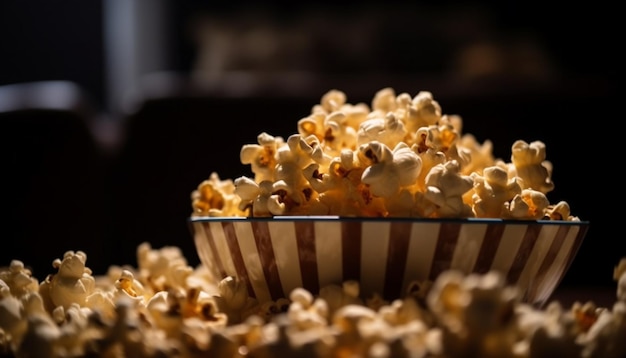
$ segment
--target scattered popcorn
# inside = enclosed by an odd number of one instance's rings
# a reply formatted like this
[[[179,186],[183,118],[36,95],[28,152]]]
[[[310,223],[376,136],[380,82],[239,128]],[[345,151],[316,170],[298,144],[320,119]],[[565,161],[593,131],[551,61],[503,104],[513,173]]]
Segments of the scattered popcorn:
[[[315,299],[311,293],[301,288],[297,288],[291,292],[290,297],[291,304],[288,309],[287,315],[293,327],[298,330],[303,331],[327,326],[328,322],[328,315],[329,311],[327,303],[322,299]]]
[[[187,263],[186,259],[179,248],[174,246],[164,247],[158,250],[153,249],[149,243],[145,242],[138,246],[137,251],[138,272],[137,277],[139,280],[138,284],[144,283],[141,287],[137,286],[142,292],[146,289],[150,289],[155,292],[171,289],[182,289],[187,286],[187,280],[194,270]]]
[[[2,332],[2,337],[3,347],[0,351],[19,351],[21,340],[28,327],[28,323],[25,316],[23,318],[22,305],[19,298],[13,296],[7,286],[0,287],[0,332]]]
[[[219,310],[227,315],[229,323],[238,323],[244,320],[250,312],[248,311],[255,309],[257,304],[256,301],[248,296],[248,292],[244,282],[234,277],[229,276],[221,280],[218,285],[219,293],[213,296]]]
[[[191,268],[179,248],[171,245],[154,250],[147,241],[137,247],[137,266],[111,266],[104,275],[93,275],[83,251],[69,251],[51,263],[54,271],[39,283],[21,260],[0,268],[0,356],[35,357],[221,357],[414,357],[418,358],[493,357],[529,358],[559,356],[587,358],[626,357],[626,257],[616,267],[617,299],[613,307],[598,307],[592,302],[575,302],[569,309],[552,300],[544,309],[523,303],[521,293],[496,271],[466,275],[452,270],[444,271],[434,281],[412,282],[403,296],[388,302],[378,292],[362,298],[359,281],[321,287],[318,293],[297,287],[286,297],[263,303],[249,296],[245,282],[234,277],[216,278],[203,265]],[[360,217],[491,218],[579,221],[565,200],[552,205],[546,195],[554,189],[551,162],[547,160],[544,142],[518,140],[512,145],[510,163],[493,157],[491,141],[479,142],[471,134],[463,133],[461,116],[445,114],[431,93],[423,90],[414,96],[385,87],[376,93],[370,105],[348,103],[345,92],[330,89],[297,124],[297,133],[283,138],[263,132],[257,136],[257,143],[241,146],[240,162],[250,166],[253,176],[222,180],[215,171],[191,193],[192,216],[228,217],[269,217],[281,215],[326,215]]]
[[[55,274],[48,275],[40,287],[39,291],[44,298],[44,302],[49,302],[52,306],[48,307],[53,309],[59,306],[68,309],[72,304],[76,303],[82,307],[86,305],[87,297],[93,293],[95,289],[95,280],[90,269],[86,265],[87,258],[85,253],[81,251],[68,251],[63,255],[63,259],[55,259],[51,265],[59,271]]]
[[[614,271],[614,275],[613,277],[618,283],[617,293],[617,297],[619,301],[626,302],[626,257],[625,259],[620,260],[619,264],[615,267]]]
[[[622,357],[626,355],[626,303],[620,295],[612,307],[598,307],[592,302],[574,302],[571,307],[564,307],[557,301],[550,301],[542,308],[523,303],[520,291],[505,284],[505,279],[497,272],[465,275],[451,269],[439,275],[434,282],[412,282],[403,297],[388,302],[375,294],[366,298],[361,296],[358,281],[321,287],[319,292],[310,292],[302,288],[294,289],[287,298],[261,304],[249,297],[244,284],[231,276],[218,281],[201,268],[191,269],[176,247],[153,248],[145,243],[137,248],[138,266],[111,267],[104,275],[94,276],[86,265],[87,254],[79,251],[68,251],[52,265],[59,270],[34,286],[22,262],[0,268],[0,352],[2,356],[82,357],[87,356],[123,357],[269,357],[280,356],[335,357],[346,356],[447,358],[464,357],[501,357],[530,358],[560,356],[587,358],[604,357]],[[619,290],[623,290],[622,278],[626,276],[626,257],[616,266],[614,274]],[[25,286],[7,284],[21,272],[31,281]],[[166,256],[174,262],[164,267],[152,267]],[[10,287],[29,287],[23,291]]]
[[[359,283],[355,281],[345,281],[342,286],[336,285],[328,285],[320,288],[319,297],[324,300],[327,304],[329,312],[329,315],[333,315],[336,311],[345,306],[352,304],[363,305],[364,303],[359,294]]]
[[[598,317],[597,321],[590,327],[587,335],[582,337],[581,341],[583,345],[583,357],[622,357],[626,356],[626,340],[623,338],[626,337],[626,302],[622,300],[616,302],[611,310],[602,310]]]
[[[462,132],[462,118],[458,115],[446,114],[430,92],[421,91],[413,97],[407,93],[396,94],[393,88],[384,88],[375,93],[370,105],[348,103],[345,92],[335,89],[324,94],[308,115],[297,121],[297,133],[284,138],[264,132],[258,135],[256,144],[243,144],[240,153],[241,164],[250,165],[253,177],[242,176],[234,180],[220,180],[216,172],[192,191],[192,216],[232,216],[265,217],[293,215],[324,215],[362,217],[488,218],[579,221],[565,200],[551,205],[546,195],[555,188],[552,179],[552,163],[546,158],[546,146],[542,141],[516,140],[511,147],[510,163],[493,157],[491,141],[478,142],[472,134]]]
[[[520,297],[515,288],[506,286],[504,277],[494,271],[483,275],[472,274],[465,277],[457,271],[446,271],[438,278],[427,298],[428,305],[436,317],[438,323],[442,328],[442,337],[443,343],[453,357],[471,356],[482,357],[516,357],[515,344],[519,338],[515,328],[517,323],[514,311],[515,306],[520,304]]]
[[[529,355],[532,357],[552,357],[556,356],[575,357],[581,357],[583,347],[578,341],[579,335],[575,317],[572,311],[564,311],[559,302],[551,302],[547,306],[543,321],[539,327],[531,334],[529,345]]]
[[[13,296],[21,297],[38,290],[39,283],[38,283],[37,279],[32,276],[32,272],[24,266],[23,262],[19,260],[12,260],[8,268],[6,269],[0,269],[0,290],[5,286]]]

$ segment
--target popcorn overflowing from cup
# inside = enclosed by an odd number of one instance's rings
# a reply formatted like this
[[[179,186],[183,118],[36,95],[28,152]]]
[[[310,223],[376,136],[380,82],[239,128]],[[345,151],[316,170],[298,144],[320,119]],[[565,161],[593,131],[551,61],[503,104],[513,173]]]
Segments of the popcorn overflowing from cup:
[[[257,143],[243,145],[240,152],[241,163],[250,166],[253,177],[241,176],[235,179],[221,179],[215,171],[192,192],[192,215],[219,217],[229,216],[262,217],[297,215],[329,215],[343,217],[481,218],[580,221],[571,212],[567,201],[552,204],[546,196],[556,186],[552,180],[552,163],[547,159],[545,143],[538,141],[517,140],[512,144],[510,162],[493,157],[491,140],[479,143],[472,134],[462,132],[462,117],[444,114],[441,107],[429,91],[421,91],[413,97],[407,93],[396,94],[394,88],[384,88],[377,92],[369,105],[364,103],[350,104],[344,92],[334,89],[324,94],[308,115],[297,122],[297,132],[285,138],[264,132],[257,136]]]
[[[623,357],[626,353],[626,303],[624,292],[626,257],[615,267],[616,299],[612,307],[601,307],[590,301],[575,301],[569,308],[556,301],[550,301],[543,308],[524,303],[516,287],[506,284],[504,278],[496,272],[465,275],[453,270],[442,272],[434,282],[414,282],[402,297],[387,301],[376,295],[364,298],[359,292],[359,282],[347,281],[342,285],[328,285],[315,292],[300,288],[293,290],[288,297],[269,302],[260,302],[248,296],[245,285],[232,276],[218,281],[201,266],[192,269],[176,247],[153,248],[146,242],[137,248],[138,266],[112,266],[103,275],[94,275],[87,265],[87,254],[81,251],[68,251],[59,259],[52,260],[55,271],[38,283],[25,263],[15,260],[0,269],[0,356],[83,357],[87,356],[132,357],[235,357],[288,356],[331,357],[347,356],[420,357],[467,357],[468,352],[479,357],[544,357],[548,356],[589,357]],[[161,266],[157,262],[175,262],[171,265]]]
[[[563,355],[585,358],[626,356],[626,257],[615,267],[616,299],[612,307],[599,307],[593,302],[575,302],[569,308],[554,300],[543,307],[526,303],[524,294],[497,271],[467,274],[450,268],[427,280],[413,280],[401,296],[389,300],[380,293],[364,294],[365,283],[350,279],[338,284],[320,285],[318,292],[299,286],[285,296],[267,301],[251,294],[246,282],[234,276],[218,277],[204,264],[191,268],[180,249],[172,245],[155,249],[147,241],[137,247],[137,266],[110,266],[105,274],[93,275],[83,251],[68,251],[51,262],[54,271],[39,283],[24,261],[14,260],[0,270],[0,356],[91,357],[271,357],[275,356],[344,357],[499,357],[530,358]],[[250,166],[253,175],[223,180],[215,171],[191,192],[192,217],[240,217],[311,216],[446,219],[485,218],[519,220],[581,221],[564,201],[552,204],[546,195],[553,190],[552,163],[548,161],[544,142],[518,140],[512,145],[510,162],[493,157],[491,141],[479,142],[472,134],[462,132],[462,117],[445,114],[431,93],[424,90],[413,96],[386,87],[375,94],[370,104],[348,102],[345,92],[333,89],[324,94],[308,115],[297,122],[297,132],[285,138],[262,132],[255,143],[241,146],[240,163]]]

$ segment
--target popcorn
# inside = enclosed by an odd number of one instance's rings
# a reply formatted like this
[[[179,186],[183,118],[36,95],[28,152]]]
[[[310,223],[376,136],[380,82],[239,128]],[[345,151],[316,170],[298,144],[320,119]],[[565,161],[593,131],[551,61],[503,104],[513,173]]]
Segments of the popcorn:
[[[3,337],[2,350],[18,351],[21,338],[24,334],[28,326],[24,316],[22,316],[22,305],[19,298],[13,296],[7,286],[2,286],[0,289],[0,331]]]
[[[396,108],[396,96],[395,92],[393,88],[388,87],[382,89],[376,93],[372,101],[372,111],[376,114],[385,114],[392,111]]]
[[[626,356],[626,340],[623,339],[626,337],[626,302],[621,300],[616,302],[611,310],[602,310],[596,321],[590,328],[586,336],[581,340],[583,345],[583,357],[622,357]]]
[[[572,215],[566,201],[550,204],[546,195],[555,188],[551,178],[553,164],[546,159],[546,147],[543,142],[518,140],[512,145],[510,163],[493,157],[493,143],[488,140],[481,143],[471,134],[462,132],[463,122],[459,115],[444,113],[430,91],[421,91],[413,97],[407,93],[396,94],[393,88],[387,87],[376,92],[370,106],[364,103],[350,104],[344,92],[334,89],[325,93],[309,114],[297,121],[297,133],[284,138],[263,132],[257,138],[257,144],[243,144],[240,154],[241,163],[251,166],[254,177],[242,176],[234,181],[220,181],[215,173],[192,192],[192,216],[247,216],[266,217],[292,215],[324,215],[365,217],[480,218],[497,218],[527,220],[556,220],[579,221],[578,217]],[[445,172],[446,183],[436,183]]]
[[[428,91],[420,91],[412,100],[409,109],[409,116],[407,120],[407,128],[410,132],[414,132],[421,128],[436,124],[442,118],[442,110],[439,104],[433,97],[432,93]]]
[[[358,126],[367,116],[367,109],[362,106],[352,106],[348,108],[343,108],[339,111],[333,112],[326,116],[324,124],[325,129],[321,148],[327,152],[329,157],[337,156],[343,149],[347,149],[354,148],[358,142],[358,136],[357,132]]]
[[[314,329],[316,328],[325,327],[328,323],[328,318],[329,311],[327,303],[322,299],[315,299],[311,293],[303,289],[296,289],[291,292],[290,296],[291,304],[288,309],[287,314],[295,329],[302,330]]]
[[[9,267],[0,268],[0,356],[77,357],[81,356],[186,357],[214,356],[245,357],[301,356],[442,357],[535,357],[565,353],[577,357],[624,356],[626,329],[626,258],[615,268],[618,301],[610,308],[598,307],[592,302],[573,304],[569,310],[554,301],[544,310],[520,303],[522,294],[495,272],[465,276],[455,271],[444,272],[433,282],[412,282],[402,298],[387,302],[379,292],[362,298],[357,280],[321,287],[318,293],[296,288],[286,298],[261,303],[250,297],[246,283],[232,276],[219,280],[203,267],[191,268],[178,247],[168,246],[155,250],[146,241],[137,248],[137,266],[112,266],[105,275],[95,277],[86,264],[87,255],[81,251],[68,251],[52,265],[57,271],[38,283],[21,261],[13,260]],[[487,217],[527,220],[578,220],[565,200],[551,205],[546,195],[554,188],[543,142],[514,142],[510,163],[493,157],[491,141],[480,143],[472,135],[463,133],[461,116],[444,114],[430,92],[420,91],[415,97],[386,88],[376,93],[370,105],[348,103],[346,94],[338,90],[329,90],[298,124],[297,133],[284,138],[261,132],[256,143],[242,146],[239,160],[250,167],[254,176],[223,180],[214,172],[191,193],[192,216],[237,216],[318,215],[443,218]]]
[[[333,315],[332,324],[338,332],[335,351],[343,351],[352,356],[366,356],[367,350],[372,341],[368,342],[358,327],[366,322],[371,322],[376,319],[376,311],[365,306],[357,305],[346,305],[340,309]]]
[[[272,212],[270,209],[270,200],[278,204],[278,198],[273,194],[276,190],[273,183],[271,181],[265,180],[257,184],[254,180],[246,177],[241,177],[234,180],[235,188],[235,193],[240,196],[241,200],[239,208],[241,210],[246,210],[250,207],[252,211],[251,214],[256,217],[271,216]]]
[[[471,160],[463,166],[462,170],[464,174],[469,175],[473,173],[480,174],[484,169],[492,166],[496,166],[496,160],[493,155],[493,144],[490,140],[486,140],[482,143],[478,142],[474,135],[468,133],[463,135],[456,145],[467,150],[467,155]]]
[[[544,218],[546,210],[549,208],[549,202],[546,196],[542,192],[531,189],[523,189],[521,193],[515,196],[511,201],[508,210],[508,215],[514,219],[540,219]]]
[[[421,158],[405,144],[401,142],[392,150],[383,143],[375,141],[365,144],[359,146],[359,155],[371,160],[372,164],[367,167],[364,171],[361,178],[362,182],[368,185],[372,194],[379,197],[387,198],[397,193],[403,187],[412,185],[415,181],[421,169]]]
[[[370,118],[361,123],[357,135],[357,145],[362,145],[374,141],[382,143],[389,147],[393,147],[399,143],[404,143],[403,140],[407,133],[403,122],[397,118],[391,111],[382,118]]]
[[[255,174],[255,182],[261,182],[265,180],[273,180],[274,176],[275,167],[277,163],[276,153],[283,144],[284,142],[282,137],[275,137],[264,132],[257,137],[258,144],[252,144],[244,145],[240,152],[240,159],[243,164],[250,164],[252,172]]]
[[[176,287],[169,286],[160,290],[150,282],[156,277],[174,277],[185,260],[173,246],[156,250],[143,243],[136,253],[143,268],[111,267],[106,275],[94,277],[86,267],[86,253],[67,251],[63,260],[55,260],[60,275],[75,283],[85,276],[93,277],[95,285],[85,307],[76,302],[47,309],[42,287],[67,289],[64,285],[49,278],[39,283],[39,289],[19,295],[0,279],[0,352],[5,356],[47,356],[56,357],[111,356],[155,357],[174,356],[188,358],[205,356],[232,357],[304,356],[315,357],[342,356],[443,357],[465,357],[469,356],[530,358],[548,356],[597,357],[623,357],[626,353],[626,304],[619,299],[610,307],[598,307],[593,302],[575,303],[568,309],[555,300],[542,309],[521,302],[521,291],[507,284],[498,272],[464,275],[457,271],[445,271],[433,281],[413,282],[403,297],[387,302],[376,294],[365,298],[360,295],[359,283],[355,281],[321,287],[318,293],[300,288],[293,290],[287,298],[261,304],[248,296],[244,283],[232,277],[216,282],[201,269],[192,270]],[[177,262],[158,274],[150,267],[166,256]],[[626,257],[616,266],[615,277],[624,278]],[[0,270],[0,276],[11,277],[9,267]],[[109,301],[99,301],[93,297],[108,297]]]
[[[472,175],[474,182],[473,186],[474,192],[472,197],[474,205],[473,210],[476,217],[483,218],[498,218],[503,217],[508,205],[513,198],[521,193],[522,189],[517,178],[508,179],[508,173],[500,167],[494,166],[483,169],[483,177],[476,173]]]
[[[442,152],[429,148],[424,151],[419,153],[420,158],[422,162],[422,168],[415,183],[415,187],[418,191],[423,193],[426,189],[426,177],[435,166],[446,162],[446,155]],[[418,148],[414,145],[412,149],[416,151]]]
[[[626,257],[625,259],[620,260],[619,264],[615,267],[614,272],[613,278],[618,282],[617,293],[617,297],[619,301],[626,302]]]
[[[334,315],[335,312],[346,305],[357,304],[355,305],[363,304],[363,300],[359,296],[359,283],[355,281],[345,281],[341,286],[337,285],[328,285],[320,289],[319,293],[319,297],[325,301],[326,301],[330,315]]]
[[[461,217],[472,217],[472,208],[462,200],[463,194],[473,187],[473,181],[471,177],[460,174],[460,165],[457,161],[453,160],[445,163],[434,166],[430,171],[426,178],[426,190],[423,196],[434,205],[432,209],[427,210],[427,216],[438,218]]]
[[[33,277],[31,271],[25,267],[23,262],[19,260],[12,260],[8,268],[0,268],[0,284],[8,289],[13,296],[20,297],[24,296],[32,292],[37,292],[39,284],[36,278]]]
[[[27,351],[29,356],[38,357],[54,357],[59,355],[57,344],[61,336],[60,328],[47,316],[41,315],[32,315],[27,317],[26,321],[27,325],[27,329],[22,338],[20,345],[19,351]]]
[[[573,313],[577,328],[576,327],[577,333],[584,333],[588,331],[595,323],[599,315],[603,310],[597,307],[593,302],[589,301],[584,304],[577,301],[571,306],[571,312]]]
[[[199,184],[197,189],[192,192],[192,206],[196,215],[221,216],[235,216],[245,214],[240,209],[239,203],[241,199],[235,192],[235,186],[232,180],[221,180],[217,173],[212,173],[209,179],[204,181]]]
[[[554,205],[549,205],[545,211],[546,218],[550,220],[566,220],[570,221],[574,220],[578,220],[578,218],[573,217],[570,212],[570,208],[568,203],[564,201],[561,201]]]
[[[58,269],[57,273],[47,277],[39,289],[45,301],[52,305],[47,308],[50,310],[60,306],[67,310],[71,305],[75,303],[81,306],[85,306],[87,301],[87,297],[95,291],[95,280],[90,269],[86,265],[87,258],[85,253],[81,251],[68,251],[63,255],[63,259],[55,259],[52,264],[54,268]]]
[[[577,357],[581,356],[583,346],[577,341],[578,335],[576,329],[576,322],[572,312],[563,312],[563,309],[558,302],[551,302],[546,309],[546,316],[542,323],[532,334],[529,343],[529,353],[531,357],[547,357],[558,356]]]
[[[519,302],[519,294],[514,287],[509,287],[505,285],[504,277],[496,272],[490,272],[484,275],[471,274],[466,277],[455,271],[448,271],[439,276],[427,298],[428,305],[434,313],[442,327],[443,334],[442,338],[444,346],[448,347],[451,356],[463,356],[471,351],[473,356],[488,357],[515,357],[513,350],[517,337],[514,308]]]
[[[338,110],[345,104],[347,100],[347,96],[342,91],[336,90],[330,90],[322,96],[320,105],[323,110],[329,113]]]
[[[449,120],[449,117],[445,115],[441,117],[439,124],[435,124],[425,127],[419,128],[416,133],[418,149],[421,153],[429,148],[439,152],[447,153],[455,145],[459,135],[456,129]]]
[[[138,279],[148,285],[143,284],[140,290],[144,290],[151,289],[155,292],[162,291],[169,289],[183,289],[187,285],[186,281],[194,270],[188,265],[186,259],[182,254],[180,248],[173,246],[167,246],[155,251],[148,242],[144,242],[138,246],[137,251],[138,273]]]
[[[522,180],[522,189],[533,189],[545,194],[554,189],[554,184],[551,180],[550,176],[551,172],[551,164],[545,160],[546,156],[546,149],[545,144],[539,141],[528,143],[522,140],[518,140],[513,144],[512,149],[511,161],[515,168],[517,174]]]
[[[129,270],[123,270],[121,276],[115,283],[116,292],[124,295],[132,299],[142,300],[145,290],[142,284],[136,279],[134,277],[133,273]]]
[[[298,121],[298,133],[304,137],[315,136],[320,143],[319,148],[329,157],[337,156],[343,149],[355,147],[357,142],[357,134],[356,130],[358,126],[367,115],[369,110],[360,106],[344,106],[339,110],[334,112],[328,113],[323,110],[315,111],[308,116]]]
[[[256,300],[252,299],[248,295],[247,289],[244,282],[234,277],[227,277],[218,282],[219,294],[212,296],[220,312],[223,312],[227,315],[229,323],[238,323],[242,321],[247,317],[248,313],[254,309],[257,304]]]

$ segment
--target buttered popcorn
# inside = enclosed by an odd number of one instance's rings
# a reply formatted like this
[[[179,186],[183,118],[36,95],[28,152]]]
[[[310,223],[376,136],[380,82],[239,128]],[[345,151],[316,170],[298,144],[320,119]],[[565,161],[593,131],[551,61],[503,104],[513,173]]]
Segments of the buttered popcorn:
[[[0,267],[0,357],[178,357],[182,358],[205,357],[410,357],[433,358],[484,357],[534,358],[560,356],[585,358],[626,356],[626,303],[622,286],[626,278],[626,257],[615,267],[614,278],[618,286],[616,299],[612,307],[601,307],[590,301],[575,301],[569,308],[556,301],[549,301],[543,309],[523,302],[520,291],[497,272],[465,275],[453,270],[445,271],[432,282],[413,282],[405,294],[392,301],[385,301],[376,294],[364,298],[357,281],[321,287],[318,293],[300,288],[292,290],[288,297],[261,303],[247,296],[246,285],[231,276],[218,281],[200,266],[195,269],[189,267],[177,247],[152,248],[146,242],[137,248],[138,266],[111,266],[104,276],[94,276],[88,267],[86,252],[68,251],[53,263],[57,271],[38,283],[23,262],[15,260],[5,267]],[[165,266],[158,264],[166,257],[175,263]]]
[[[242,216],[265,217],[292,215],[324,215],[362,217],[495,218],[530,220],[562,220],[579,221],[578,217],[571,215],[568,202],[550,203],[546,195],[555,188],[551,178],[553,164],[547,160],[545,144],[540,141],[517,140],[511,147],[510,163],[493,157],[491,141],[479,143],[473,135],[462,132],[461,116],[445,114],[431,92],[423,91],[414,96],[404,93],[397,94],[392,88],[384,88],[376,93],[370,105],[363,103],[349,104],[345,92],[334,89],[324,94],[319,103],[313,106],[309,115],[297,121],[297,132],[285,138],[264,132],[258,135],[256,144],[244,144],[239,154],[242,164],[250,165],[253,177],[242,176],[233,180],[220,178],[215,172],[192,192],[192,216]]]

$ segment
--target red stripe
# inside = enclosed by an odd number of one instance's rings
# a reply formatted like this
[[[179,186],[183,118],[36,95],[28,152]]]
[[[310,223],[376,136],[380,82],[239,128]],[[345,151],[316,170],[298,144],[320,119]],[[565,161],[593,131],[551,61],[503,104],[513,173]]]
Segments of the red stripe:
[[[317,294],[319,290],[319,282],[316,251],[315,242],[316,242],[315,238],[314,221],[297,221],[295,224],[295,230],[298,249],[301,273],[303,286],[307,288],[312,294]]]
[[[429,278],[431,281],[435,281],[440,274],[450,268],[451,263],[458,239],[459,234],[461,227],[461,223],[441,223],[440,229],[432,263],[430,271]]]
[[[408,222],[392,222],[390,228],[390,234],[387,259],[385,283],[383,297],[390,300],[396,298],[401,297],[401,293],[404,276],[411,233],[412,223]]]
[[[286,297],[283,291],[273,249],[270,232],[266,221],[261,221],[257,222],[252,222],[252,229],[257,249],[259,253],[260,260],[264,274],[272,299],[275,300]]]
[[[344,281],[353,280],[360,280],[361,248],[361,235],[362,227],[360,222],[354,221],[346,221],[341,224],[342,236],[342,249],[343,279]]]
[[[489,224],[487,227],[476,262],[473,269],[474,272],[482,274],[487,273],[491,268],[504,231],[505,226],[500,224]]]
[[[527,291],[527,295],[531,301],[534,301],[534,297],[536,297],[545,277],[554,261],[558,253],[561,249],[567,235],[571,227],[566,225],[561,225],[558,230],[550,247],[535,276],[531,282]]]
[[[589,226],[582,223],[579,227],[579,231],[577,235],[574,240],[575,240],[569,253],[566,260],[565,267],[561,272],[558,283],[563,279],[563,278],[567,272],[575,257],[578,251],[589,228]]]
[[[252,286],[250,282],[249,278],[241,252],[238,242],[236,233],[234,227],[234,223],[230,222],[222,222],[222,226],[224,231],[225,236],[234,265],[237,272],[238,279],[243,280],[246,284],[247,290],[250,297],[256,298],[256,295]]]
[[[530,256],[541,230],[541,225],[537,223],[533,223],[528,225],[526,232],[520,246],[507,275],[507,282],[510,284],[516,284]]]
[[[215,245],[215,240],[210,229],[210,222],[203,222],[202,225],[204,230],[206,241],[208,242],[210,250],[212,254],[212,259],[217,267],[222,278],[226,278],[227,274],[223,264],[219,253]]]

